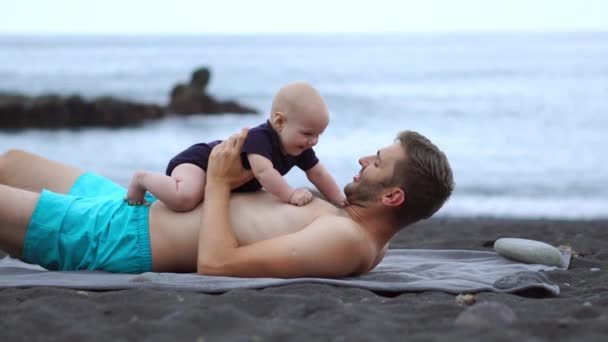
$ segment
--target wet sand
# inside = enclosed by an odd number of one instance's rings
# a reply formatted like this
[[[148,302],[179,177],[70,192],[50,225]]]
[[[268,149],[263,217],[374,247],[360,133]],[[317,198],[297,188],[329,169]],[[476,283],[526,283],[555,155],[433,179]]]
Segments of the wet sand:
[[[608,221],[562,221],[471,218],[467,219],[436,219],[414,225],[402,231],[393,241],[391,248],[464,249],[491,250],[494,240],[503,237],[516,237],[540,240],[556,246],[569,244],[575,252],[569,270],[549,272],[548,277],[562,289],[559,297],[545,297],[532,293],[516,294],[478,293],[468,301],[478,303],[470,306],[456,296],[439,292],[406,293],[390,296],[365,290],[308,284],[293,285],[259,290],[239,290],[217,295],[172,291],[136,290],[93,292],[48,288],[14,289],[0,290],[0,341],[29,341],[44,340],[67,341],[81,340],[94,341],[125,340],[168,341],[269,341],[368,341],[372,340],[445,341],[602,341],[608,340]],[[498,309],[473,316],[472,320],[457,320],[462,313],[483,302],[493,302]],[[499,315],[500,307],[512,313],[509,319]]]

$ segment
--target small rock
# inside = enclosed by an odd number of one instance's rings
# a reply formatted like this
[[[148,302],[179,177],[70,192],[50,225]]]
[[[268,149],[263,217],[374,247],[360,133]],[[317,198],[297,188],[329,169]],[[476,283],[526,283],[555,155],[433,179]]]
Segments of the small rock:
[[[481,302],[467,308],[457,316],[454,322],[455,325],[462,326],[503,326],[512,324],[516,317],[513,311],[507,306],[501,303],[495,302]]]
[[[558,327],[563,328],[568,328],[569,325],[573,323],[571,318],[561,318],[557,320],[558,326]]]
[[[459,294],[455,299],[457,304],[461,306],[469,306],[475,303],[476,302],[476,298],[475,295],[471,294]]]
[[[586,307],[591,307],[592,305],[592,303],[588,301],[587,301],[582,304],[582,305]]]
[[[591,268],[590,271],[592,272],[596,272],[600,271],[600,268]]]
[[[578,320],[584,320],[595,319],[601,316],[601,312],[595,309],[590,305],[583,305],[583,307],[581,308],[576,309],[572,314],[573,317]]]
[[[543,242],[532,240],[516,238],[502,238],[495,241],[494,248],[497,253],[507,258],[521,262],[551,266],[561,267],[563,263],[562,255],[558,249],[550,245]]]
[[[170,313],[162,317],[161,320],[165,321],[170,320],[179,320],[183,313],[182,311],[173,311],[175,312],[170,312]]]

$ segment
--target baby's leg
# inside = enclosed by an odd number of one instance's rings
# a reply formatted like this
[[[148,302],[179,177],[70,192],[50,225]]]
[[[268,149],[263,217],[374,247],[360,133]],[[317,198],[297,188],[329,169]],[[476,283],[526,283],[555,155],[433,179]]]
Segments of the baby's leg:
[[[0,185],[0,249],[5,251],[15,257],[21,257],[25,236],[31,217],[40,195],[37,193],[24,190],[3,185]]]
[[[10,150],[0,155],[0,184],[8,185],[12,187],[19,188],[36,192],[40,192],[44,188],[59,193],[67,193],[70,189],[78,177],[84,172],[80,169],[33,154],[24,151],[16,150]]]
[[[203,199],[206,180],[206,172],[196,165],[187,163],[178,165],[172,172],[170,176],[144,172],[135,174],[139,178],[138,183],[145,189],[151,193],[161,201],[169,208],[175,211],[187,211],[191,210],[199,204]]]

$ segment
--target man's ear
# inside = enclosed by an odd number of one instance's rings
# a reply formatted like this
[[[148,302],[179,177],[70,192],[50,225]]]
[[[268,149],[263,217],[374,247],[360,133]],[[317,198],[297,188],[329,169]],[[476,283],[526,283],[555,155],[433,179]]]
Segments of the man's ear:
[[[272,115],[271,120],[274,127],[278,130],[282,130],[286,120],[285,115],[281,112],[273,112]]]
[[[382,203],[387,206],[392,207],[396,207],[401,205],[405,202],[406,198],[405,194],[403,190],[397,187],[393,187],[386,190],[381,199]]]

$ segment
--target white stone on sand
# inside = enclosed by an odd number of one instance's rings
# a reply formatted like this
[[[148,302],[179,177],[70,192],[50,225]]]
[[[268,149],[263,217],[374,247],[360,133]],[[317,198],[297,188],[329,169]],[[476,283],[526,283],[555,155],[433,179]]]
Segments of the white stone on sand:
[[[497,253],[507,258],[518,261],[534,264],[541,264],[551,266],[561,267],[563,262],[562,256],[560,252],[557,248],[543,242],[533,240],[517,238],[502,238],[495,241],[494,248]]]

